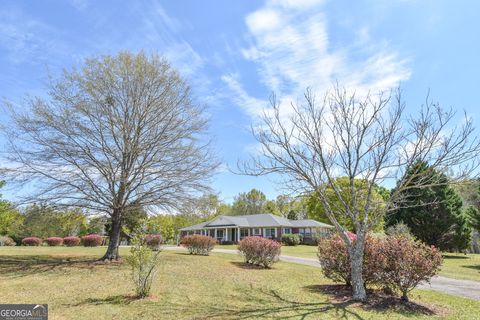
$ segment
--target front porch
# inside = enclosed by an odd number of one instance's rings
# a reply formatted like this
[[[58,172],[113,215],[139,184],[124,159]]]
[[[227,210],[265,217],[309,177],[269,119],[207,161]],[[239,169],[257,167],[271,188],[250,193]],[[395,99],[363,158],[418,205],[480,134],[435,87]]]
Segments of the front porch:
[[[187,231],[182,235],[191,235],[196,234],[208,236],[215,238],[219,243],[223,243],[228,242],[237,243],[244,238],[250,236],[258,236],[265,237],[273,239],[278,239],[281,235],[281,231],[276,228],[244,228],[233,226],[227,226],[225,227],[210,227],[199,230],[191,231]]]

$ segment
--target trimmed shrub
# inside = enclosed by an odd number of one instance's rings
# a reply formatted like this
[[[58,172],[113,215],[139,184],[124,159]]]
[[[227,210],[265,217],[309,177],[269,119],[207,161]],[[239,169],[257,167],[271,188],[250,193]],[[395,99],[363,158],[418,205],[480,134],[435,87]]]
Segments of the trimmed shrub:
[[[57,237],[50,237],[46,239],[47,244],[50,246],[61,246],[63,243],[63,238]]]
[[[97,234],[92,234],[84,236],[81,239],[81,241],[84,247],[96,247],[101,245],[103,241],[103,237]]]
[[[442,257],[440,252],[435,247],[426,245],[419,241],[413,239],[407,235],[401,235],[394,237],[390,237],[386,239],[383,249],[383,253],[386,259],[379,281],[380,282],[387,285],[402,294],[402,300],[408,301],[408,293],[420,283],[424,281],[429,282],[431,278],[437,274],[442,263]]]
[[[291,246],[296,246],[300,244],[301,240],[299,235],[297,234],[283,234],[281,240],[284,245]]]
[[[278,261],[281,250],[281,245],[279,242],[265,238],[256,236],[252,236],[245,238],[239,242],[238,249],[243,256],[246,263],[262,266],[265,268],[270,268],[272,264]]]
[[[69,247],[78,246],[80,244],[81,240],[79,237],[73,236],[63,237],[63,243],[64,245]]]
[[[147,246],[153,250],[158,251],[160,250],[160,247],[163,242],[163,239],[161,235],[159,234],[149,234],[145,235],[145,243]]]
[[[42,239],[41,239],[37,237],[25,237],[27,238],[22,239],[22,244],[26,246],[40,246],[42,243]]]
[[[389,237],[384,237],[368,235],[365,242],[365,246],[363,266],[363,276],[366,286],[372,284],[395,290],[402,294],[402,300],[408,301],[407,294],[421,282],[428,281],[437,273],[442,262],[441,254],[436,248],[428,246],[406,234]],[[324,275],[335,282],[343,282],[350,286],[351,281],[350,262],[346,245],[338,234],[330,238],[321,241],[318,248],[318,255]],[[347,235],[354,241],[357,239],[354,235]]]
[[[182,238],[180,242],[180,245],[187,248],[190,254],[201,255],[209,255],[210,251],[215,247],[216,241],[214,238],[208,236],[200,235],[190,235]]]
[[[335,282],[342,282],[347,285],[351,285],[351,269],[350,260],[347,247],[340,235],[336,234],[331,237],[320,240],[317,253],[322,269],[324,275]],[[382,248],[385,239],[379,237],[375,237],[368,235],[365,241],[363,268],[363,278],[366,285],[380,282],[379,277],[385,264],[385,259]],[[348,231],[347,235],[352,241],[356,241],[356,235]]]
[[[0,246],[16,246],[16,243],[11,237],[7,236],[0,236]]]
[[[342,238],[337,234],[330,238],[323,239],[319,242],[317,255],[322,267],[322,273],[328,278],[336,282],[342,282],[347,285],[351,285],[351,279],[350,262],[346,245]]]

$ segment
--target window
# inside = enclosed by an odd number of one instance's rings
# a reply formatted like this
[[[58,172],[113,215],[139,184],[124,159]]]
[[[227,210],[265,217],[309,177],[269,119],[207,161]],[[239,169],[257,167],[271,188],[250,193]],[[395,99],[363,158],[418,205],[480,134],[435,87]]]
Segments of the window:
[[[224,236],[224,231],[223,229],[221,230],[217,230],[217,238],[223,238]]]
[[[310,237],[311,235],[311,228],[305,228],[305,235],[306,237]]]
[[[276,237],[276,229],[274,228],[268,228],[264,231],[266,231],[266,235],[264,235],[268,238],[272,238]]]
[[[248,236],[248,229],[240,229],[240,237],[243,238]]]
[[[284,234],[291,234],[292,232],[291,228],[284,228],[283,231]]]
[[[299,233],[303,235],[305,234],[305,229],[303,228],[299,228]]]
[[[261,235],[261,229],[260,228],[256,228],[254,229],[253,230],[253,234],[258,236]]]

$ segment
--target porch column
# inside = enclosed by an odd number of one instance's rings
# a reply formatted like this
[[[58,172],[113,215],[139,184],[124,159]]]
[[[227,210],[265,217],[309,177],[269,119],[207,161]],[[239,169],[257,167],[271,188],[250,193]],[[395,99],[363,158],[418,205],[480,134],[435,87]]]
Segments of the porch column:
[[[215,227],[214,232],[214,236],[216,240],[217,238],[217,230]]]
[[[225,241],[228,241],[228,230],[229,229],[225,228],[225,236],[224,234]]]
[[[237,228],[237,242],[241,241],[240,240],[240,228]]]

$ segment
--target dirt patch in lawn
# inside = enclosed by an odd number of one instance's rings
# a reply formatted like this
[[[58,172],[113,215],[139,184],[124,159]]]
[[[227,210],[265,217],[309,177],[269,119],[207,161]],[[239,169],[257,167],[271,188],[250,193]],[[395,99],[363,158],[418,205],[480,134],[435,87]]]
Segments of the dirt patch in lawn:
[[[381,290],[368,290],[368,297],[366,301],[362,302],[354,301],[352,298],[352,294],[351,287],[344,285],[316,285],[304,287],[307,290],[313,292],[320,292],[327,295],[332,303],[342,303],[363,308],[365,310],[382,312],[383,311],[392,311],[404,314],[438,316],[444,317],[449,314],[448,309],[437,305],[414,301],[405,302],[396,296],[387,294]]]

